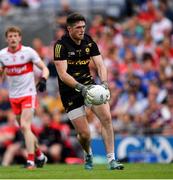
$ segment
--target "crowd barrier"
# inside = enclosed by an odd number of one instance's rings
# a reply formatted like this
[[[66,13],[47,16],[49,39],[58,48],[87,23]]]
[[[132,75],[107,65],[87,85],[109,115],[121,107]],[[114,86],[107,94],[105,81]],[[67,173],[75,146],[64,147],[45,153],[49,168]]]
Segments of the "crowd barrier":
[[[169,163],[173,161],[173,136],[117,136],[115,139],[115,154],[117,159],[122,160],[127,160],[127,162],[158,163]],[[101,138],[97,138],[92,140],[92,146],[93,152],[95,157],[100,157],[100,159],[106,157],[105,149],[104,146],[103,142]]]

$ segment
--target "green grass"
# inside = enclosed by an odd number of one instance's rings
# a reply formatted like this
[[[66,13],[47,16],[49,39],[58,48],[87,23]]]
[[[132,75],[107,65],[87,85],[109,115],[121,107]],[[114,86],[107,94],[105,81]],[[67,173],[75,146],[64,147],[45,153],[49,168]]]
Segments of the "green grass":
[[[95,165],[93,170],[89,171],[84,170],[83,166],[81,165],[66,165],[58,164],[56,165],[46,165],[44,168],[32,170],[27,170],[19,166],[1,167],[0,168],[0,179],[169,179],[173,178],[173,164],[125,164],[125,169],[121,171],[113,170],[108,170],[106,165]]]

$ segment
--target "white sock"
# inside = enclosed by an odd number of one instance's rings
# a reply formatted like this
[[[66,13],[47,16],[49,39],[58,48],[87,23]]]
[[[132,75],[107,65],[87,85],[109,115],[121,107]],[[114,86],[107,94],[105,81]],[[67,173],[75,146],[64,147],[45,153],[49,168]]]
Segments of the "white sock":
[[[30,160],[27,160],[27,162],[31,164],[33,167],[35,164],[35,162]]]
[[[89,153],[86,153],[85,151],[83,152],[87,155],[92,155],[92,150],[90,146],[89,151]]]
[[[89,150],[89,155],[92,155],[92,151],[91,146]]]
[[[107,156],[107,160],[109,164],[112,160],[115,160],[115,153],[108,153]]]
[[[44,154],[42,152],[41,155],[36,158],[39,160],[45,159],[44,158]]]

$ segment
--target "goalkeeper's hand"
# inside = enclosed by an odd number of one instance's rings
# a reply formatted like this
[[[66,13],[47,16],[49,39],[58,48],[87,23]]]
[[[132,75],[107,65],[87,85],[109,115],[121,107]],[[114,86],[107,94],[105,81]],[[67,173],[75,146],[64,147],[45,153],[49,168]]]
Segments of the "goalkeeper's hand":
[[[90,85],[86,86],[80,83],[78,83],[77,85],[76,83],[75,89],[76,91],[81,92],[83,97],[84,97],[84,100],[86,105],[91,104],[92,104],[93,98],[88,92],[88,91],[91,87],[93,85]]]
[[[43,92],[46,91],[46,81],[47,81],[43,76],[39,81],[36,86],[37,91]]]
[[[105,88],[106,89],[108,89],[108,82],[106,81],[102,81],[101,84],[101,86]]]
[[[110,91],[108,86],[108,82],[106,81],[102,81],[101,86],[105,88],[106,90],[107,92],[108,90],[108,93],[105,103],[109,101],[110,99]]]

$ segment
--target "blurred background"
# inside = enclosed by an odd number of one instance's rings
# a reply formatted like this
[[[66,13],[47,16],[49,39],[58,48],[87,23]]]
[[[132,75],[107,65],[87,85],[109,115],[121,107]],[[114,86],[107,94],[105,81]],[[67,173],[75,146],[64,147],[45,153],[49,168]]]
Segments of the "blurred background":
[[[42,149],[47,155],[49,159],[49,163],[60,163],[77,164],[83,162],[83,153],[76,139],[76,134],[63,109],[58,91],[57,74],[53,62],[53,44],[65,33],[65,23],[67,15],[73,12],[77,11],[83,14],[87,20],[87,33],[91,35],[98,45],[103,57],[105,64],[108,69],[108,77],[111,93],[111,98],[110,102],[115,138],[115,149],[117,159],[123,162],[169,163],[173,162],[173,1],[169,0],[62,0],[0,0],[0,48],[4,48],[6,45],[4,38],[4,32],[7,27],[13,25],[20,26],[23,32],[23,44],[31,46],[37,51],[50,70],[50,76],[48,80],[47,92],[38,95],[40,104],[33,121],[32,126],[34,132],[38,138]],[[8,166],[12,164],[19,164],[25,162],[26,151],[21,133],[16,123],[14,115],[11,110],[8,95],[8,85],[5,77],[0,75],[0,162],[2,166]],[[95,163],[106,163],[104,146],[101,137],[100,122],[88,108],[87,114],[92,137],[92,144]],[[91,65],[91,72],[98,83],[98,77],[92,62]],[[37,80],[41,76],[40,71],[35,67],[35,75]]]

